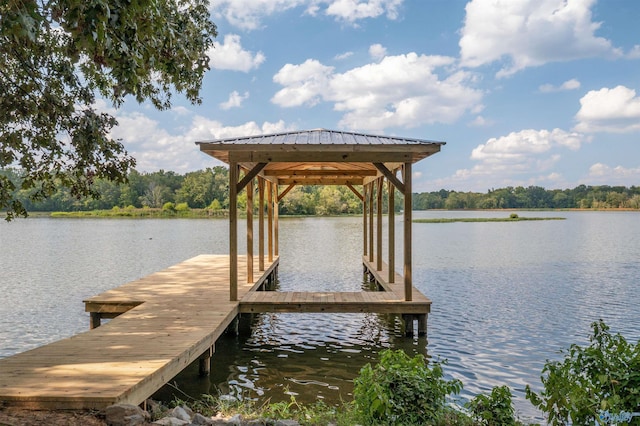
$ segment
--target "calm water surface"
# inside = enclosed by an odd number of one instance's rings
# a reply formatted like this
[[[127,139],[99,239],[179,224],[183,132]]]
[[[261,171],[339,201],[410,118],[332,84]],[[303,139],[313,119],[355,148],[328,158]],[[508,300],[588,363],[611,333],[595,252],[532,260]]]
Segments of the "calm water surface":
[[[524,396],[525,384],[540,388],[539,374],[546,359],[559,359],[558,351],[573,343],[586,344],[592,322],[602,317],[612,328],[634,342],[640,340],[640,262],[640,214],[632,212],[521,212],[522,216],[563,216],[568,220],[509,223],[414,224],[414,285],[433,300],[427,338],[402,338],[394,318],[360,314],[267,314],[254,317],[249,333],[223,337],[216,347],[213,372],[209,379],[197,379],[197,366],[191,366],[174,380],[180,391],[167,387],[160,395],[167,397],[219,392],[245,398],[281,400],[292,394],[305,403],[321,398],[331,403],[350,398],[353,379],[363,364],[376,359],[380,350],[391,347],[449,360],[444,372],[464,381],[463,399],[504,383],[514,389],[516,408],[524,419],[538,416]],[[2,278],[0,298],[0,358],[88,329],[88,317],[81,300],[202,253],[228,253],[227,220],[109,220],[36,218],[0,224],[0,271]],[[299,218],[280,220],[280,290],[351,291],[362,288],[362,223],[360,218]],[[505,217],[506,212],[414,212],[414,217]],[[396,252],[401,265],[402,242],[397,240]],[[397,235],[401,235],[401,217],[397,218]]]

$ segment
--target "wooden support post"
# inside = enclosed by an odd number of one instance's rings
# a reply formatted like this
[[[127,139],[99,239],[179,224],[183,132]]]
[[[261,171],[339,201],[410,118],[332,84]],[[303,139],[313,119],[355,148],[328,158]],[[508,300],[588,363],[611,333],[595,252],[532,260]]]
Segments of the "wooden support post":
[[[90,329],[94,329],[100,326],[101,324],[101,314],[98,312],[91,312],[90,315]]]
[[[258,180],[259,204],[259,255],[259,269],[261,272],[265,270],[264,253],[264,189],[264,180],[259,177]]]
[[[277,193],[278,189],[277,183],[274,187],[274,245],[274,255],[277,256],[279,255],[279,209],[278,204],[279,202]]]
[[[267,233],[268,237],[268,261],[273,263],[273,223],[274,201],[274,191],[273,187],[276,186],[270,181],[268,181],[267,196],[268,225],[268,229]]]
[[[376,246],[376,271],[382,271],[382,209],[382,200],[383,178],[379,178],[377,181],[377,213]]]
[[[364,184],[363,189],[363,199],[362,203],[363,213],[363,256],[367,256],[368,236],[368,222],[367,218],[368,198],[368,189],[367,191],[368,186]]]
[[[247,234],[247,275],[246,279],[247,283],[253,283],[254,250],[253,217],[253,205],[254,185],[253,180],[248,180],[246,187],[247,195],[246,210],[247,224],[246,228]]]
[[[427,321],[428,315],[426,314],[420,314],[422,315],[418,315],[418,334],[419,336],[423,336],[427,334]]]
[[[392,182],[390,180],[388,183],[388,262],[389,274],[388,279],[389,283],[395,283],[395,188]]]
[[[405,336],[410,336],[414,335],[414,315],[410,314],[403,314],[402,317],[404,325],[404,328]]]
[[[374,190],[373,183],[370,183],[369,186],[369,261],[372,262],[374,261],[374,225],[373,227],[374,222],[373,218],[374,202],[373,203],[374,197]]]
[[[210,347],[209,349],[202,354],[199,358],[199,376],[204,377],[209,376],[211,367],[211,358],[214,352],[214,348]]]
[[[237,162],[230,163],[229,176],[229,210],[230,240],[230,301],[238,301],[238,248],[237,233],[238,229],[237,220],[237,187],[239,171]]]
[[[403,171],[403,177],[405,190],[404,197],[404,275],[405,301],[412,301],[412,174],[412,164],[408,162],[404,164]]]

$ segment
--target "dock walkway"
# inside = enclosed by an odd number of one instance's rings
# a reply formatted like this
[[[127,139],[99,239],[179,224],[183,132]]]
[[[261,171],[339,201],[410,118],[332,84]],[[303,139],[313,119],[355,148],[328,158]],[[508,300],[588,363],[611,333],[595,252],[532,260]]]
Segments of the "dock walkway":
[[[102,409],[114,403],[140,404],[147,398],[191,363],[210,353],[216,341],[237,315],[239,302],[229,302],[229,255],[201,255],[104,293],[85,301],[88,310],[104,307],[105,312],[128,308],[126,312],[106,324],[75,336],[0,360],[0,400],[9,404],[41,409]],[[273,263],[266,262],[265,271],[258,276],[256,281],[238,286],[239,294],[243,295],[266,280],[278,265],[279,259],[275,258]],[[240,256],[239,261],[243,266],[247,259]]]
[[[432,302],[414,288],[412,302],[403,301],[403,286],[385,282],[386,271],[376,271],[367,260],[363,260],[365,269],[384,291],[331,293],[327,292],[293,292],[257,291],[278,272],[279,258],[265,264],[265,270],[254,274],[256,280],[246,284],[246,275],[240,274],[238,290],[239,301],[229,301],[229,255],[201,255],[101,294],[85,301],[85,310],[91,314],[91,330],[35,349],[0,360],[0,402],[40,409],[102,409],[114,403],[140,404],[195,360],[208,361],[220,336],[240,313],[278,312],[366,312],[401,314],[407,320],[418,320],[420,331],[426,331],[426,318]],[[239,256],[239,271],[246,271],[246,256]],[[108,323],[100,326],[101,318],[114,318]],[[395,282],[402,283],[402,277],[397,274]],[[257,261],[254,270],[259,271]]]

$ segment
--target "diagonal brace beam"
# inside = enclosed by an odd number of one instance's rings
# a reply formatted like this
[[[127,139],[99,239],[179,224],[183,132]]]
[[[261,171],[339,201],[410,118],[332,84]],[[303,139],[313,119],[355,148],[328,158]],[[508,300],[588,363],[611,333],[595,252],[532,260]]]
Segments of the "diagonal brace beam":
[[[404,196],[405,192],[405,185],[397,178],[395,174],[390,171],[383,163],[373,162],[374,166],[398,189]]]
[[[296,186],[296,184],[290,184],[282,193],[277,196],[277,202],[280,202],[284,196]]]
[[[253,169],[246,173],[242,180],[237,184],[237,192],[242,191],[250,181],[251,181],[261,172],[268,163],[257,163],[253,168]]]
[[[364,196],[351,184],[350,183],[346,183],[346,186],[362,201],[364,200]]]

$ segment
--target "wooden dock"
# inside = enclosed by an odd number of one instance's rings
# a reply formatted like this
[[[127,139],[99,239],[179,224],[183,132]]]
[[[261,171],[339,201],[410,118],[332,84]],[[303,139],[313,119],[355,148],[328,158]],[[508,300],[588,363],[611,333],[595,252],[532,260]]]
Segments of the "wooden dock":
[[[277,272],[280,258],[275,257],[272,262],[265,262],[262,272],[256,258],[254,279],[248,283],[244,272],[239,275],[238,301],[229,301],[229,255],[201,255],[86,300],[84,309],[91,314],[90,331],[0,360],[0,403],[40,409],[102,409],[114,403],[140,404],[191,363],[200,359],[201,372],[207,372],[216,341],[239,314],[265,312],[371,312],[400,314],[410,323],[418,319],[419,332],[426,332],[426,319],[432,302],[414,288],[412,301],[404,301],[404,285],[387,283],[388,270],[377,271],[367,259],[363,260],[365,271],[382,291],[346,292],[342,293],[320,292],[316,293],[264,291]],[[239,271],[246,270],[246,256],[239,256]],[[101,325],[102,318],[114,318],[106,324]],[[402,277],[398,274],[394,282],[403,283]]]
[[[94,313],[103,312],[105,316],[112,316],[115,311],[127,311],[106,324],[84,333],[0,360],[0,400],[8,404],[43,409],[102,409],[111,404],[122,402],[138,405],[191,363],[210,354],[216,341],[238,314],[238,302],[229,302],[229,256],[201,255],[94,297],[86,301],[87,310]],[[242,284],[238,288],[239,294],[243,295],[262,284],[276,270],[279,259],[275,258],[253,282],[246,283],[246,277],[241,275]],[[240,264],[246,263],[246,257],[239,257]]]

